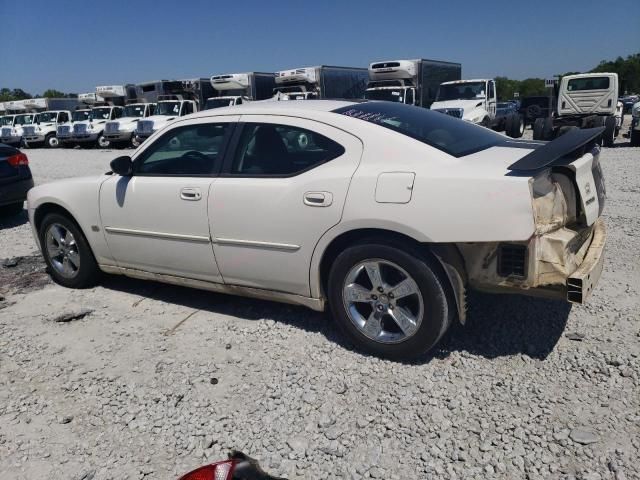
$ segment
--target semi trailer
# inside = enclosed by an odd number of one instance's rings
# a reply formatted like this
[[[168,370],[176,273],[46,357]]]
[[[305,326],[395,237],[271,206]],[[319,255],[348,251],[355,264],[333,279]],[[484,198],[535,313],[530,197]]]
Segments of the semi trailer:
[[[359,99],[363,97],[369,76],[367,68],[332,66],[316,66],[280,71],[275,73],[275,80],[274,97],[280,100],[333,99]]]
[[[460,80],[462,68],[460,63],[425,59],[410,59],[408,60],[396,60],[376,62],[371,63],[368,70],[368,82],[364,98],[372,100],[380,100],[396,102],[428,108],[435,101],[439,86],[444,82],[456,80]]]
[[[210,109],[228,106],[239,105],[247,102],[259,100],[265,100],[272,97],[275,86],[275,73],[252,72],[247,73],[242,73],[219,75],[212,76],[210,80],[211,84],[217,95],[207,99],[203,109]]]

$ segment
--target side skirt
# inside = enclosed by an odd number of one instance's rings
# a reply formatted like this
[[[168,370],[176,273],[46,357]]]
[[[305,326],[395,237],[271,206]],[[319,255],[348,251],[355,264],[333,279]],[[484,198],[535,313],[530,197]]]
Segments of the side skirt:
[[[222,284],[164,274],[150,272],[134,269],[125,268],[109,265],[98,265],[101,270],[109,274],[124,275],[128,277],[145,280],[151,280],[169,284],[177,285],[220,293],[254,298],[271,301],[304,306],[316,311],[325,311],[325,299],[316,299],[293,294],[250,287]]]

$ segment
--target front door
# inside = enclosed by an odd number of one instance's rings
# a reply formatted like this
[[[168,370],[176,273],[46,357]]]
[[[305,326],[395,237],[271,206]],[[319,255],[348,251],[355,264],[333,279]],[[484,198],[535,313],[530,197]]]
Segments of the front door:
[[[309,275],[311,256],[318,241],[325,232],[340,221],[351,178],[359,163],[362,152],[362,142],[354,136],[325,124],[303,119],[265,115],[243,115],[236,134],[236,149],[228,155],[221,175],[212,186],[209,212],[214,250],[225,283],[273,290],[309,296]]]
[[[183,122],[167,131],[134,158],[134,175],[125,177],[115,175],[102,184],[100,192],[100,209],[102,225],[110,252],[120,267],[219,282],[221,278],[211,246],[207,206],[210,187],[220,166],[225,147],[238,117],[211,117]]]

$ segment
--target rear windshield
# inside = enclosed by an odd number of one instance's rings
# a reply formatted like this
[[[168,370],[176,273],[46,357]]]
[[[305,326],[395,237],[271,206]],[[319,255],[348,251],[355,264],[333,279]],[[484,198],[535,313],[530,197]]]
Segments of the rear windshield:
[[[605,90],[609,88],[610,82],[610,77],[588,77],[584,78],[569,79],[567,89],[569,91],[599,90]]]
[[[456,157],[460,157],[483,150],[504,142],[504,137],[490,130],[450,116],[446,114],[428,110],[424,108],[389,102],[370,101],[333,110],[336,113],[360,119],[403,134],[447,153]]]

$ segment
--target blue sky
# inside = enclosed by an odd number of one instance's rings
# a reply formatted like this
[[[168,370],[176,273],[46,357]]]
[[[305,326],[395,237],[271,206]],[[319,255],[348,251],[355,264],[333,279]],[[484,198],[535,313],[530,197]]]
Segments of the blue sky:
[[[616,0],[615,5],[605,0],[565,0],[493,1],[440,0],[394,1],[325,0],[319,2],[252,0],[235,1],[169,0],[0,0],[0,87],[21,88],[34,94],[50,88],[74,92],[92,91],[96,85],[133,83],[164,78],[183,78],[249,71],[270,71],[321,64],[367,66],[370,61],[421,57],[461,62],[465,78],[503,75],[520,79],[533,76],[543,77],[565,72],[587,70],[603,60],[640,51],[640,0]]]

